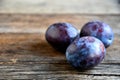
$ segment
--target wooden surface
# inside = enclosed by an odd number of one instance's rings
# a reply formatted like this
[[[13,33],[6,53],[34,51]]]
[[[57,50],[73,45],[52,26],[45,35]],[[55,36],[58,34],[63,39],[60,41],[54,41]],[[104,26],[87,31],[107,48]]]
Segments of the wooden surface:
[[[48,80],[97,80],[120,80],[120,15],[94,15],[66,14],[58,15],[60,14],[54,15],[56,14],[48,15],[41,15],[15,14],[0,14],[0,79],[9,79],[7,80],[16,79],[21,79]],[[88,21],[92,20],[96,20],[95,19],[101,20],[107,23],[112,27],[115,34],[115,37],[113,45],[107,49],[107,53],[105,58],[103,62],[94,68],[90,70],[82,72],[77,71],[68,64],[65,58],[65,55],[53,49],[46,41],[44,37],[45,32],[49,25],[55,22],[68,22],[77,27],[75,28],[81,29],[82,25]]]
[[[49,14],[54,13],[77,13],[96,14],[120,14],[120,4],[119,2],[120,0],[51,0],[53,1],[49,0],[0,0],[0,13],[30,13],[28,14],[33,13],[51,13]]]

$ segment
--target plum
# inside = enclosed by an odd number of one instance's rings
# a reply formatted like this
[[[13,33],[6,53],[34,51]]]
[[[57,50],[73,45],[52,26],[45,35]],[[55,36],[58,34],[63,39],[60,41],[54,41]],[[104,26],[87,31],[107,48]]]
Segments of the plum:
[[[92,21],[85,24],[82,28],[80,34],[81,37],[86,36],[93,36],[97,38],[102,41],[106,48],[107,48],[112,44],[114,37],[113,31],[112,31],[111,27],[107,24],[101,21],[99,21],[95,20],[97,21]]]
[[[84,70],[89,69],[97,65],[104,59],[106,52],[106,50],[104,44],[98,39],[94,37],[88,36],[84,36],[86,37],[77,38],[74,42],[69,45],[66,51],[66,58],[69,63],[75,68],[79,70]]]
[[[65,52],[67,47],[71,44],[69,43],[72,43],[76,37],[77,38],[79,36],[79,32],[78,31],[74,26],[69,23],[64,23],[60,22],[62,23],[55,23],[49,26],[49,28],[47,30],[45,35],[46,39],[51,46],[57,50],[61,52]]]

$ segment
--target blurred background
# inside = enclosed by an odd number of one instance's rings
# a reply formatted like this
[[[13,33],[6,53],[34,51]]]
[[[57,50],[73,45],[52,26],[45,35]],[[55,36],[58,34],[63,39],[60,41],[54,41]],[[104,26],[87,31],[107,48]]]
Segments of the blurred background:
[[[59,14],[64,13],[73,13],[90,14],[120,14],[120,0],[0,0],[0,13],[33,13],[38,14],[36,13],[48,14],[55,13]]]

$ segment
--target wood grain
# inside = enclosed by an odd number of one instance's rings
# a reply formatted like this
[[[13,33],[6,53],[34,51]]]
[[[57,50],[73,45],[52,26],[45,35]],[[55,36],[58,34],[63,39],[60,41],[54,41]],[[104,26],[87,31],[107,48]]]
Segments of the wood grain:
[[[0,79],[35,79],[46,80],[50,79],[55,80],[83,80],[120,80],[120,54],[119,56],[120,48],[120,20],[120,15],[81,15],[77,14],[73,15],[69,14],[57,15],[54,14],[50,15],[38,15],[18,14],[0,14]],[[98,19],[106,22],[111,25],[115,34],[115,37],[113,45],[107,49],[107,54],[103,62],[97,66],[90,70],[85,71],[83,72],[77,71],[68,64],[63,53],[61,53],[53,49],[46,41],[44,36],[45,32],[49,25],[55,22],[69,22],[75,25],[77,29],[81,29],[82,25],[86,22],[94,19]]]
[[[105,15],[103,14],[99,15],[95,14],[91,15],[87,15],[81,14],[82,15],[76,14],[75,15],[69,14],[70,15],[66,14],[56,14],[58,15],[52,14],[38,14],[34,15],[33,13],[33,15],[25,14],[0,14],[0,32],[3,33],[7,32],[16,33],[44,33],[46,31],[47,27],[53,23],[58,22],[68,22],[74,25],[76,28],[81,29],[81,28],[84,24],[85,23],[91,20],[101,20],[107,23],[112,27],[114,32],[118,34],[120,33],[120,29],[119,31],[120,25],[120,14],[114,15]]]

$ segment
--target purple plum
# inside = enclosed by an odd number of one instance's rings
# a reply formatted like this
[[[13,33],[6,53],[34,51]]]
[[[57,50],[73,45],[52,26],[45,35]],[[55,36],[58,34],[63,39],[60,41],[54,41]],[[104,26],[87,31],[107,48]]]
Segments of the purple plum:
[[[51,46],[57,50],[61,52],[65,52],[67,48],[70,44],[71,43],[75,40],[74,39],[78,37],[79,36],[79,32],[78,31],[74,26],[69,23],[55,23],[51,25],[50,25],[48,29],[47,30],[45,35],[46,39]]]
[[[84,70],[89,69],[97,65],[104,59],[106,52],[106,50],[104,44],[98,39],[94,37],[88,36],[85,37],[77,38],[74,42],[69,45],[66,51],[66,58],[69,63],[75,68],[79,70]]]
[[[111,27],[107,24],[103,22],[99,21],[93,21],[86,23],[82,28],[80,34],[81,37],[86,36],[93,36],[97,38],[102,41],[106,48],[107,48],[112,44],[114,37],[113,31],[112,31]]]

